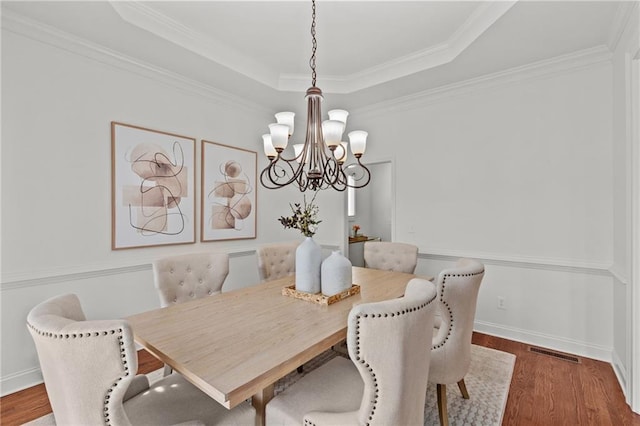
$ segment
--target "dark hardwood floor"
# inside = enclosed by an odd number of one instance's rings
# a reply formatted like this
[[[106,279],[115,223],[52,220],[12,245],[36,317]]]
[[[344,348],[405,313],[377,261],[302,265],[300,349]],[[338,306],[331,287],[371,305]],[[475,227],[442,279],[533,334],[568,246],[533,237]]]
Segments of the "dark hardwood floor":
[[[473,343],[515,354],[517,358],[503,421],[503,425],[541,425],[546,426],[559,425],[635,425],[640,426],[640,415],[633,413],[627,405],[612,368],[609,364],[591,359],[579,357],[581,362],[577,364],[566,360],[528,351],[529,345],[483,334],[473,333]],[[19,425],[51,412],[44,385],[40,385],[3,397],[0,401],[1,411],[0,424],[7,426]],[[162,367],[162,363],[144,351],[139,351],[139,373],[147,373]]]

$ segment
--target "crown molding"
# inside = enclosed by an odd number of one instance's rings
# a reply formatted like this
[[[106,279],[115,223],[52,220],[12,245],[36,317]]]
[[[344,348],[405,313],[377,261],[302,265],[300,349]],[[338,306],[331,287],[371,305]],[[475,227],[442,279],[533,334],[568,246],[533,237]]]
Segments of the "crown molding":
[[[128,56],[98,44],[68,33],[38,21],[26,17],[11,11],[3,10],[1,18],[2,29],[71,53],[122,70],[144,77],[174,88],[231,106],[260,113],[271,113],[268,109],[261,105],[247,100],[241,97],[186,77],[182,75]]]
[[[632,22],[633,13],[638,13],[638,6],[639,2],[636,0],[634,1],[624,1],[619,3],[613,21],[607,42],[607,46],[611,51],[615,51],[625,31],[630,23]]]
[[[109,3],[121,18],[131,24],[147,31],[212,61],[229,68],[258,82],[273,88],[277,88],[278,76],[276,72],[248,56],[224,43],[192,29],[138,1],[110,1]]]
[[[387,113],[391,108],[395,111],[403,111],[438,102],[479,90],[489,89],[498,86],[547,77],[599,65],[611,63],[612,53],[605,45],[595,47],[505,70],[479,77],[458,82],[373,104],[361,108],[353,109],[352,113],[362,115],[377,115]]]
[[[183,47],[201,56],[233,70],[267,86],[280,91],[304,92],[309,86],[308,75],[279,73],[219,41],[189,28],[167,16],[138,1],[111,1],[110,4],[123,20]],[[330,75],[322,78],[323,93],[347,94],[451,62],[489,28],[515,4],[517,1],[483,2],[446,42],[375,66],[349,75]]]

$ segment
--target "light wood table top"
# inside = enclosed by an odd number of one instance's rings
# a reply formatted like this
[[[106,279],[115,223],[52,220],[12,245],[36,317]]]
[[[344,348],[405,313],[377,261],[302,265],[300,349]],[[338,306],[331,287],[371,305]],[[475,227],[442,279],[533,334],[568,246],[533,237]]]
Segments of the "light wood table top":
[[[273,394],[273,384],[279,379],[342,340],[346,337],[348,312],[359,303],[385,300],[402,296],[407,284],[416,275],[353,267],[353,282],[361,286],[361,293],[328,306],[323,306],[281,295],[283,286],[292,285],[295,278],[289,277],[127,317],[132,327],[136,341],[225,407],[232,408],[253,395],[261,416],[264,412],[263,406]]]

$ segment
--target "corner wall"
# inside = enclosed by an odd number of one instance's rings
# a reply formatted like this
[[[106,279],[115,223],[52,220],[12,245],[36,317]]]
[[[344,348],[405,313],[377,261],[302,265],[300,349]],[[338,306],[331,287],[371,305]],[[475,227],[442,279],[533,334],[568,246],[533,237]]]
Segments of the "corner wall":
[[[472,81],[353,112],[352,125],[368,129],[371,141],[367,154],[371,158],[395,156],[395,240],[420,246],[419,274],[434,275],[460,257],[476,257],[485,263],[487,270],[479,297],[475,329],[484,332],[610,361],[613,345],[613,280],[608,270],[612,261],[612,191],[611,110],[612,106],[610,53],[604,48],[581,52],[554,61]],[[507,309],[498,309],[497,297],[505,298]],[[389,144],[378,141],[393,141],[393,152],[381,152]]]
[[[155,259],[166,255],[196,251],[224,251],[230,254],[230,272],[222,291],[258,283],[255,248],[262,243],[303,238],[296,231],[284,230],[277,221],[278,216],[290,214],[289,203],[302,200],[296,189],[269,191],[257,186],[257,239],[202,243],[111,251],[111,120],[196,138],[196,238],[199,240],[200,140],[205,139],[257,151],[259,171],[266,165],[260,136],[273,120],[272,111],[222,92],[202,87],[145,64],[110,56],[96,46],[38,25],[24,25],[2,16],[2,200],[1,367],[0,375],[1,395],[42,382],[37,356],[25,324],[27,314],[32,307],[49,297],[68,292],[78,293],[89,319],[122,317],[159,307],[159,299],[154,289],[150,263]],[[323,245],[333,246],[342,244],[345,220],[338,215],[326,214],[316,240]],[[321,212],[342,211],[343,197],[331,194],[320,194],[317,199]]]

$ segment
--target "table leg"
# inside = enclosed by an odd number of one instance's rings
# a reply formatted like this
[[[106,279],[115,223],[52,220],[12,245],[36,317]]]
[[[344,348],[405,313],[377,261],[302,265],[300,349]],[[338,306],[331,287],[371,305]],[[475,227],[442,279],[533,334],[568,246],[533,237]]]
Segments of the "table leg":
[[[273,398],[274,394],[274,385],[272,384],[265,388],[261,391],[252,396],[252,404],[256,411],[256,426],[265,426],[265,408],[267,403]]]

